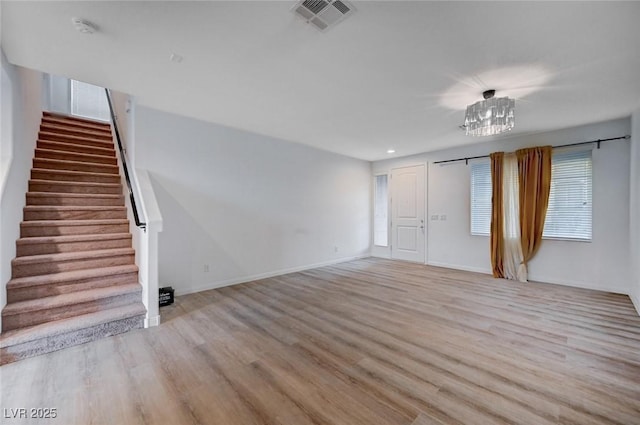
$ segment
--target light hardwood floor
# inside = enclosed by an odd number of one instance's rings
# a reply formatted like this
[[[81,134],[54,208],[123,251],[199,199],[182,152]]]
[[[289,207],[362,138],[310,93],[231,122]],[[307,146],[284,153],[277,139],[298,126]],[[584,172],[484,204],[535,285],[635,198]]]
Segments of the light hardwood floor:
[[[542,284],[525,284],[493,279],[485,275],[377,259],[366,259],[176,298],[176,304],[162,309],[163,323],[160,327],[132,332],[0,367],[3,408],[57,408],[57,420],[2,420],[6,423],[111,424],[243,424],[437,425],[448,424],[574,424],[579,425],[640,424],[640,320],[627,296]]]

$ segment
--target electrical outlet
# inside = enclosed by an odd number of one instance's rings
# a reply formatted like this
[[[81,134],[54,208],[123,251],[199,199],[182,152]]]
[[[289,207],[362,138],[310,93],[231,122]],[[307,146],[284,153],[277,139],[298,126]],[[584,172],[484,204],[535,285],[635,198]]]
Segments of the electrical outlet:
[[[439,216],[437,215],[431,215],[431,220],[434,220],[432,221],[438,220]]]
[[[339,252],[339,250],[338,246],[334,246],[334,252],[337,253]]]
[[[209,264],[204,264],[203,270],[205,271],[203,272],[208,272],[210,271],[210,267]]]
[[[447,220],[447,216],[445,215],[440,215],[440,219],[441,221],[445,221]]]

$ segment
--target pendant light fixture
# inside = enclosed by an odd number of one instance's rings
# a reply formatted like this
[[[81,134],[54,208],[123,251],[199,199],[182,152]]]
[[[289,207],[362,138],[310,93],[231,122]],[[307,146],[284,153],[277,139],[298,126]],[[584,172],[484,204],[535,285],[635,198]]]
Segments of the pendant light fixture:
[[[465,123],[466,135],[477,136],[487,136],[496,135],[511,130],[514,126],[514,118],[515,100],[507,97],[495,98],[495,90],[487,90],[483,92],[484,100],[476,102],[472,105],[467,106],[465,117]]]

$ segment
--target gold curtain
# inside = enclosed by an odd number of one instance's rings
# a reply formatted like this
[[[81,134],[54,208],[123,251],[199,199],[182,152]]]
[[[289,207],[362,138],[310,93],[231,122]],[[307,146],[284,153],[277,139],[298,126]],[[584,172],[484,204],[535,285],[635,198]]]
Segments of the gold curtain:
[[[516,154],[518,162],[519,186],[519,208],[522,252],[524,265],[533,258],[540,246],[548,204],[551,180],[551,168],[552,146],[547,146],[537,147],[517,150]]]
[[[505,278],[504,267],[504,239],[503,194],[503,170],[504,152],[495,152],[490,155],[491,163],[492,187],[492,211],[490,239],[491,249],[491,259],[493,276],[497,278]]]

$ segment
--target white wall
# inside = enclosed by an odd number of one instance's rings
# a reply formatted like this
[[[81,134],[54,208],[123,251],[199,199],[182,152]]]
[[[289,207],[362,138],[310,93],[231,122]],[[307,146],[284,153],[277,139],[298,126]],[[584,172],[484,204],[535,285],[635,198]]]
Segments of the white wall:
[[[371,222],[370,202],[371,180],[370,163],[310,148],[305,146],[158,111],[137,105],[136,110],[136,167],[149,170],[164,222],[163,231],[159,236],[160,286],[172,285],[181,294],[367,255],[369,250]]]
[[[0,133],[2,150],[1,154],[0,187],[0,308],[6,304],[6,285],[11,277],[11,260],[15,257],[16,249],[15,242],[19,237],[19,224],[22,220],[28,183],[41,116],[42,88],[42,74],[9,64],[1,50],[2,85],[0,118],[2,130]],[[5,93],[10,90],[10,94]]]
[[[630,260],[632,269],[631,272],[631,295],[637,311],[640,315],[640,105],[633,113],[632,117],[631,161],[630,185]]]
[[[123,147],[127,152],[127,156],[128,160],[135,161],[135,151],[133,148],[134,139],[135,135],[134,131],[135,119],[135,99],[127,94],[112,90],[111,91],[111,97],[118,125]]]
[[[45,77],[45,97],[49,111],[69,115],[71,114],[70,80],[68,78],[47,74]]]
[[[473,139],[477,144],[465,147],[376,162],[372,166],[374,174],[386,172],[395,167],[428,162],[427,193],[427,264],[490,273],[489,237],[470,235],[470,192],[469,167],[463,162],[446,165],[433,164],[434,161],[482,155],[501,150],[512,151],[519,148],[546,144],[557,145],[630,134],[630,119],[612,121],[533,135],[515,137],[482,143],[480,139]],[[538,253],[529,265],[529,276],[530,280],[584,287],[628,294],[630,290],[629,223],[629,141],[602,143],[600,150],[593,150],[594,179],[593,184],[593,239],[591,243],[550,240],[544,240]],[[388,255],[387,249],[375,248],[371,253],[382,256]],[[446,221],[430,221],[432,215],[446,215]]]
[[[159,325],[160,319],[158,300],[158,290],[159,286],[158,277],[158,233],[162,231],[163,222],[149,176],[147,171],[134,167],[135,137],[135,104],[134,99],[123,93],[112,91],[111,96],[118,126],[118,130],[125,153],[130,179],[140,221],[146,224],[146,228],[138,227],[135,222],[132,205],[129,196],[125,196],[125,201],[136,259],[139,270],[139,281],[142,287],[142,298],[147,311],[145,322],[145,327]],[[119,152],[117,153],[123,185],[125,184],[124,170]],[[117,143],[114,131],[114,143],[117,150]]]

